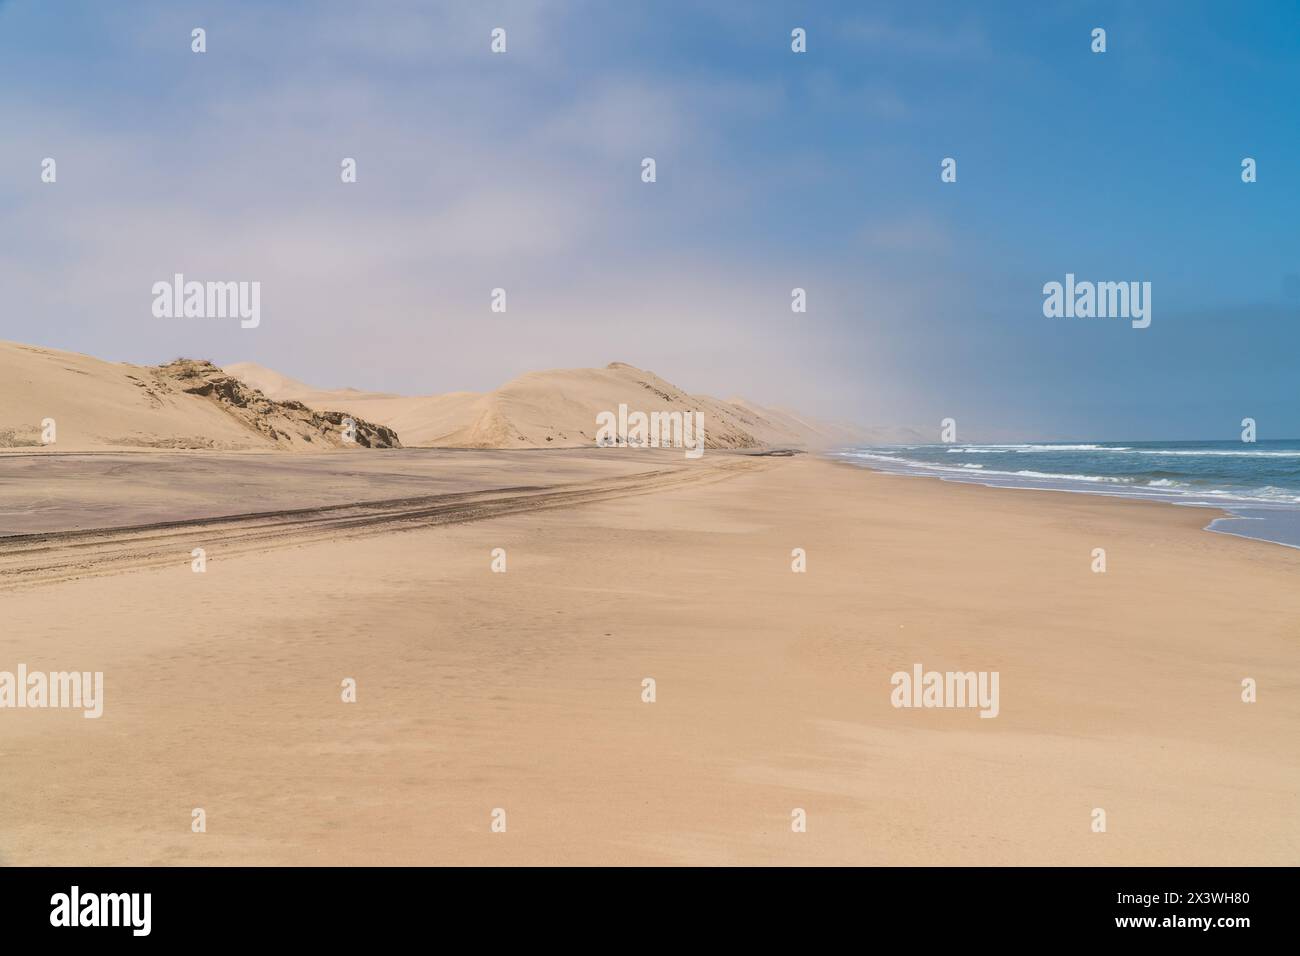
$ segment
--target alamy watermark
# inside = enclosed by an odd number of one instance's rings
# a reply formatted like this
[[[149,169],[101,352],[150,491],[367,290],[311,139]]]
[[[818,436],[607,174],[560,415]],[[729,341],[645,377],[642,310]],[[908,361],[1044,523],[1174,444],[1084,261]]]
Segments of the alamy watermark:
[[[995,718],[999,712],[999,671],[940,672],[923,670],[921,663],[915,663],[912,672],[895,672],[891,678],[891,703],[896,708],[980,708],[980,718]]]
[[[703,412],[629,412],[626,403],[620,403],[617,413],[605,410],[596,415],[597,432],[596,443],[600,447],[623,446],[634,448],[669,447],[685,448],[685,457],[696,460],[703,455],[705,444]]]
[[[135,937],[149,936],[151,929],[151,893],[102,893],[82,892],[78,885],[73,885],[68,893],[56,893],[50,898],[51,910],[49,921],[52,927],[129,927]]]
[[[1043,286],[1043,315],[1050,318],[1064,317],[1075,318],[1120,318],[1131,319],[1132,328],[1145,329],[1151,324],[1151,281],[1107,282],[1075,281],[1074,273],[1067,273],[1064,284],[1052,280]]]
[[[171,282],[159,281],[154,283],[151,290],[153,297],[152,314],[158,318],[229,318],[238,317],[242,328],[257,328],[260,323],[260,281],[186,281],[183,274],[175,273]]]
[[[25,709],[82,709],[84,718],[97,719],[102,716],[104,703],[103,688],[103,672],[29,672],[26,664],[19,664],[16,672],[0,671],[0,708]]]

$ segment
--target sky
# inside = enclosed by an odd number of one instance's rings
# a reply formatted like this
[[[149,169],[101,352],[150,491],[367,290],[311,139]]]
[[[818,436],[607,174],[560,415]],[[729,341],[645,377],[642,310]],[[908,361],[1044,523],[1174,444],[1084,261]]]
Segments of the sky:
[[[1223,3],[648,2],[440,2],[0,0],[0,338],[148,365],[182,356],[259,363],[314,385],[419,394],[493,388],[524,371],[630,362],[693,392],[748,399],[841,421],[933,427],[951,416],[962,434],[1101,440],[1238,438],[1242,417],[1256,419],[1260,438],[1300,437],[1300,9],[1294,1]],[[179,272],[189,279],[261,282],[261,322],[154,317],[152,285]],[[1045,316],[1043,286],[1070,273],[1081,280],[1151,282],[1151,323]],[[357,182],[340,181],[343,158],[357,160]],[[1257,182],[1242,183],[1242,158],[1257,161]],[[191,52],[193,28],[206,30],[207,53]],[[791,312],[793,288],[806,289],[807,312]],[[506,313],[491,312],[492,289],[506,289]],[[57,182],[40,181],[44,158],[56,159]],[[943,159],[956,159],[956,182],[940,181]],[[792,29],[805,29],[807,52],[791,51]],[[496,27],[506,30],[506,53],[489,49]],[[643,158],[655,158],[656,182],[642,182]],[[1095,27],[1106,29],[1106,52],[1092,52]]]

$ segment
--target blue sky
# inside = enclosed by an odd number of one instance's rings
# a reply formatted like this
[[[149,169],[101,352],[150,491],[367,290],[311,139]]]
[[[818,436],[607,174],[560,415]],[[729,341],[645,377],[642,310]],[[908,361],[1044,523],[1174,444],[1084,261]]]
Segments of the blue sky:
[[[849,421],[930,425],[954,416],[962,433],[1084,438],[1235,438],[1243,416],[1257,419],[1261,438],[1300,436],[1300,188],[1300,12],[1294,3],[762,3],[437,3],[231,2],[8,2],[0,5],[0,279],[6,291],[0,337],[148,364],[182,355],[259,362],[313,383],[416,393],[488,388],[529,369],[633,362],[691,390],[755,399]],[[193,278],[261,280],[263,325],[153,318],[150,285],[180,270]],[[1085,280],[1152,282],[1153,324],[1141,331],[1120,320],[1045,319],[1041,286],[1070,272]],[[500,285],[510,296],[507,315],[489,313],[489,290]],[[339,183],[341,157],[358,159],[359,183]],[[58,160],[58,183],[39,183],[41,158]],[[491,55],[488,33],[507,28],[508,53]],[[790,313],[793,286],[808,289],[808,313]],[[208,30],[208,53],[190,53],[192,27]],[[790,52],[790,29],[808,30],[808,53]],[[659,182],[640,182],[642,157],[656,157]],[[1242,157],[1258,160],[1259,182],[1241,183]],[[939,162],[957,158],[958,182],[940,183]],[[1107,29],[1107,53],[1090,52],[1090,31]]]

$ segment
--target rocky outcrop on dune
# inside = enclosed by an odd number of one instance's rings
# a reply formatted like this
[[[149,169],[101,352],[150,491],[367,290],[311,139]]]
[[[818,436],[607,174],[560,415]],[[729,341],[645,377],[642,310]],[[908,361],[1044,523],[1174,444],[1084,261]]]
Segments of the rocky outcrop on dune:
[[[391,428],[356,418],[343,411],[315,411],[297,400],[273,400],[207,361],[187,359],[179,359],[151,370],[154,377],[164,387],[171,385],[188,394],[200,396],[218,403],[229,413],[276,444],[334,446],[345,445],[349,419],[352,424],[350,431],[357,445],[368,448],[400,448],[398,436]]]
[[[347,405],[332,405],[330,410],[317,410],[300,401],[274,399],[208,362],[183,359],[160,366],[142,366],[106,361],[81,354],[0,341],[0,448],[39,448],[61,451],[129,448],[247,450],[266,449],[311,450],[401,447],[395,430],[352,414]],[[353,420],[355,442],[344,440],[348,418]]]

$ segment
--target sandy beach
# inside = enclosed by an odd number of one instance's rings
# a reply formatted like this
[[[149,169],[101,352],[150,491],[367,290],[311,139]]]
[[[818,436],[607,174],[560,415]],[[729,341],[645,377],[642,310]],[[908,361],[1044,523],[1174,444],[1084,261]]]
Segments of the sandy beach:
[[[365,458],[337,455],[339,474],[304,489],[297,458],[261,469],[255,456],[166,456],[153,484],[131,476],[142,458],[4,456],[0,504],[7,534],[49,534],[0,542],[0,668],[104,671],[104,714],[95,721],[69,710],[7,710],[0,739],[0,864],[1295,864],[1300,861],[1300,657],[1297,653],[1300,551],[1201,531],[1209,512],[1136,501],[983,487],[879,474],[801,454],[793,458],[606,449],[581,452],[389,452]],[[1000,713],[892,707],[890,676],[918,665],[935,670],[999,672]],[[191,547],[207,548],[207,571],[191,571]],[[793,548],[806,550],[807,573],[791,572]],[[1242,679],[1257,681],[1258,702],[1242,702]],[[1106,549],[1107,572],[1092,572],[1092,549]],[[356,703],[340,700],[344,679],[356,680]],[[193,809],[205,810],[206,833],[191,832]],[[1093,809],[1106,810],[1106,833],[1092,832]],[[794,809],[806,811],[807,832],[792,832]],[[494,809],[506,811],[506,832],[492,832]],[[496,548],[505,549],[507,572],[491,570]],[[655,680],[655,702],[642,702],[644,679]]]

